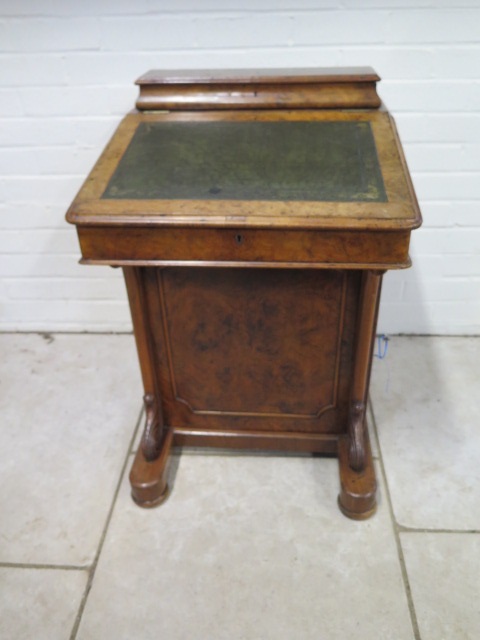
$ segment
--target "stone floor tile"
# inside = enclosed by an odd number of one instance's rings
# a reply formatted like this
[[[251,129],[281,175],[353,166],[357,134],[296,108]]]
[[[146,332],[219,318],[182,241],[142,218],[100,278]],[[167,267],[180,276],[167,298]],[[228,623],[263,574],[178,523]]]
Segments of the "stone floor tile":
[[[454,533],[403,533],[401,539],[418,623],[422,640],[477,640],[480,632],[480,534]]]
[[[143,510],[132,504],[126,479],[122,486],[79,630],[78,640],[164,637],[169,639],[206,638],[210,640],[271,639],[333,640],[351,637],[356,639],[411,640],[413,635],[388,509],[382,503],[377,514],[369,521],[357,522],[344,518],[337,509],[338,460],[303,457],[182,455],[173,457],[171,476],[175,476],[173,490],[167,502],[157,509]]]
[[[480,430],[478,426],[480,411],[479,374],[480,338],[431,337],[397,337],[390,341],[388,358],[374,363],[371,395],[389,487],[397,520],[407,528],[480,530]]]
[[[1,465],[0,522],[0,562],[85,565],[93,560],[128,447],[140,410],[141,387],[133,337],[129,335],[76,335],[0,334],[0,413],[3,419],[0,434]]]
[[[87,582],[87,571],[0,567],[0,639],[5,640],[68,640],[73,626]]]

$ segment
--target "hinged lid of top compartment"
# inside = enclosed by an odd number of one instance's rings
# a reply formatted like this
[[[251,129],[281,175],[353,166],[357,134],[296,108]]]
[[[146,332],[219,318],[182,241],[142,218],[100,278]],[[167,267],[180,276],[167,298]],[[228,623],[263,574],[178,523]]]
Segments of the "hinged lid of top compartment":
[[[351,67],[345,68],[292,69],[228,70],[151,70],[136,81],[141,89],[136,105],[140,111],[166,109],[173,110],[196,109],[307,108],[378,108],[381,103],[376,91],[376,83],[380,78],[371,67]]]

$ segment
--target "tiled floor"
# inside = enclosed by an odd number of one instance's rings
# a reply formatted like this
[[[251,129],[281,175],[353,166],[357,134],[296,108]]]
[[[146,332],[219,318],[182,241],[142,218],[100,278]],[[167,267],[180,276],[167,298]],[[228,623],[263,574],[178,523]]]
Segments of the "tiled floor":
[[[305,457],[185,452],[175,457],[171,470],[174,486],[170,499],[157,510],[141,510],[130,501],[127,477],[141,415],[141,388],[132,336],[122,335],[52,335],[0,334],[0,452],[0,639],[5,640],[187,639],[202,640],[323,640],[351,638],[358,640],[459,640],[480,638],[480,395],[478,391],[480,338],[392,338],[386,359],[375,361],[370,422],[380,488],[378,512],[369,522],[352,522],[337,510],[338,474],[336,460]]]

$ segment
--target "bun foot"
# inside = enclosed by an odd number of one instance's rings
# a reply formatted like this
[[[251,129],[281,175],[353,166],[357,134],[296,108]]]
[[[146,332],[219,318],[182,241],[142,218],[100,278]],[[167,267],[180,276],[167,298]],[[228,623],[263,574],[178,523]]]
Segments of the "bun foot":
[[[377,507],[376,500],[376,491],[377,487],[370,446],[368,439],[368,435],[366,435],[365,467],[359,472],[353,470],[349,464],[349,445],[347,435],[339,439],[339,465],[341,490],[338,499],[338,504],[341,511],[346,517],[357,520],[365,520],[372,516],[375,512]]]
[[[169,429],[166,433],[158,456],[155,460],[149,461],[146,460],[141,446],[138,448],[130,474],[131,494],[133,499],[136,504],[144,508],[153,508],[163,503],[167,498],[169,494],[169,487],[167,481],[167,477],[168,461],[173,439],[173,430]]]

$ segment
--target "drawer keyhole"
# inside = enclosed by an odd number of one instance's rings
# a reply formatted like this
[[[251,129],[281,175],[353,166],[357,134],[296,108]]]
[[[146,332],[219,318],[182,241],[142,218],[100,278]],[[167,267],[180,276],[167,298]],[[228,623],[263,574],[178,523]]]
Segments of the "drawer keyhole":
[[[240,245],[241,244],[244,242],[244,238],[242,234],[236,234],[235,237],[235,242]]]

